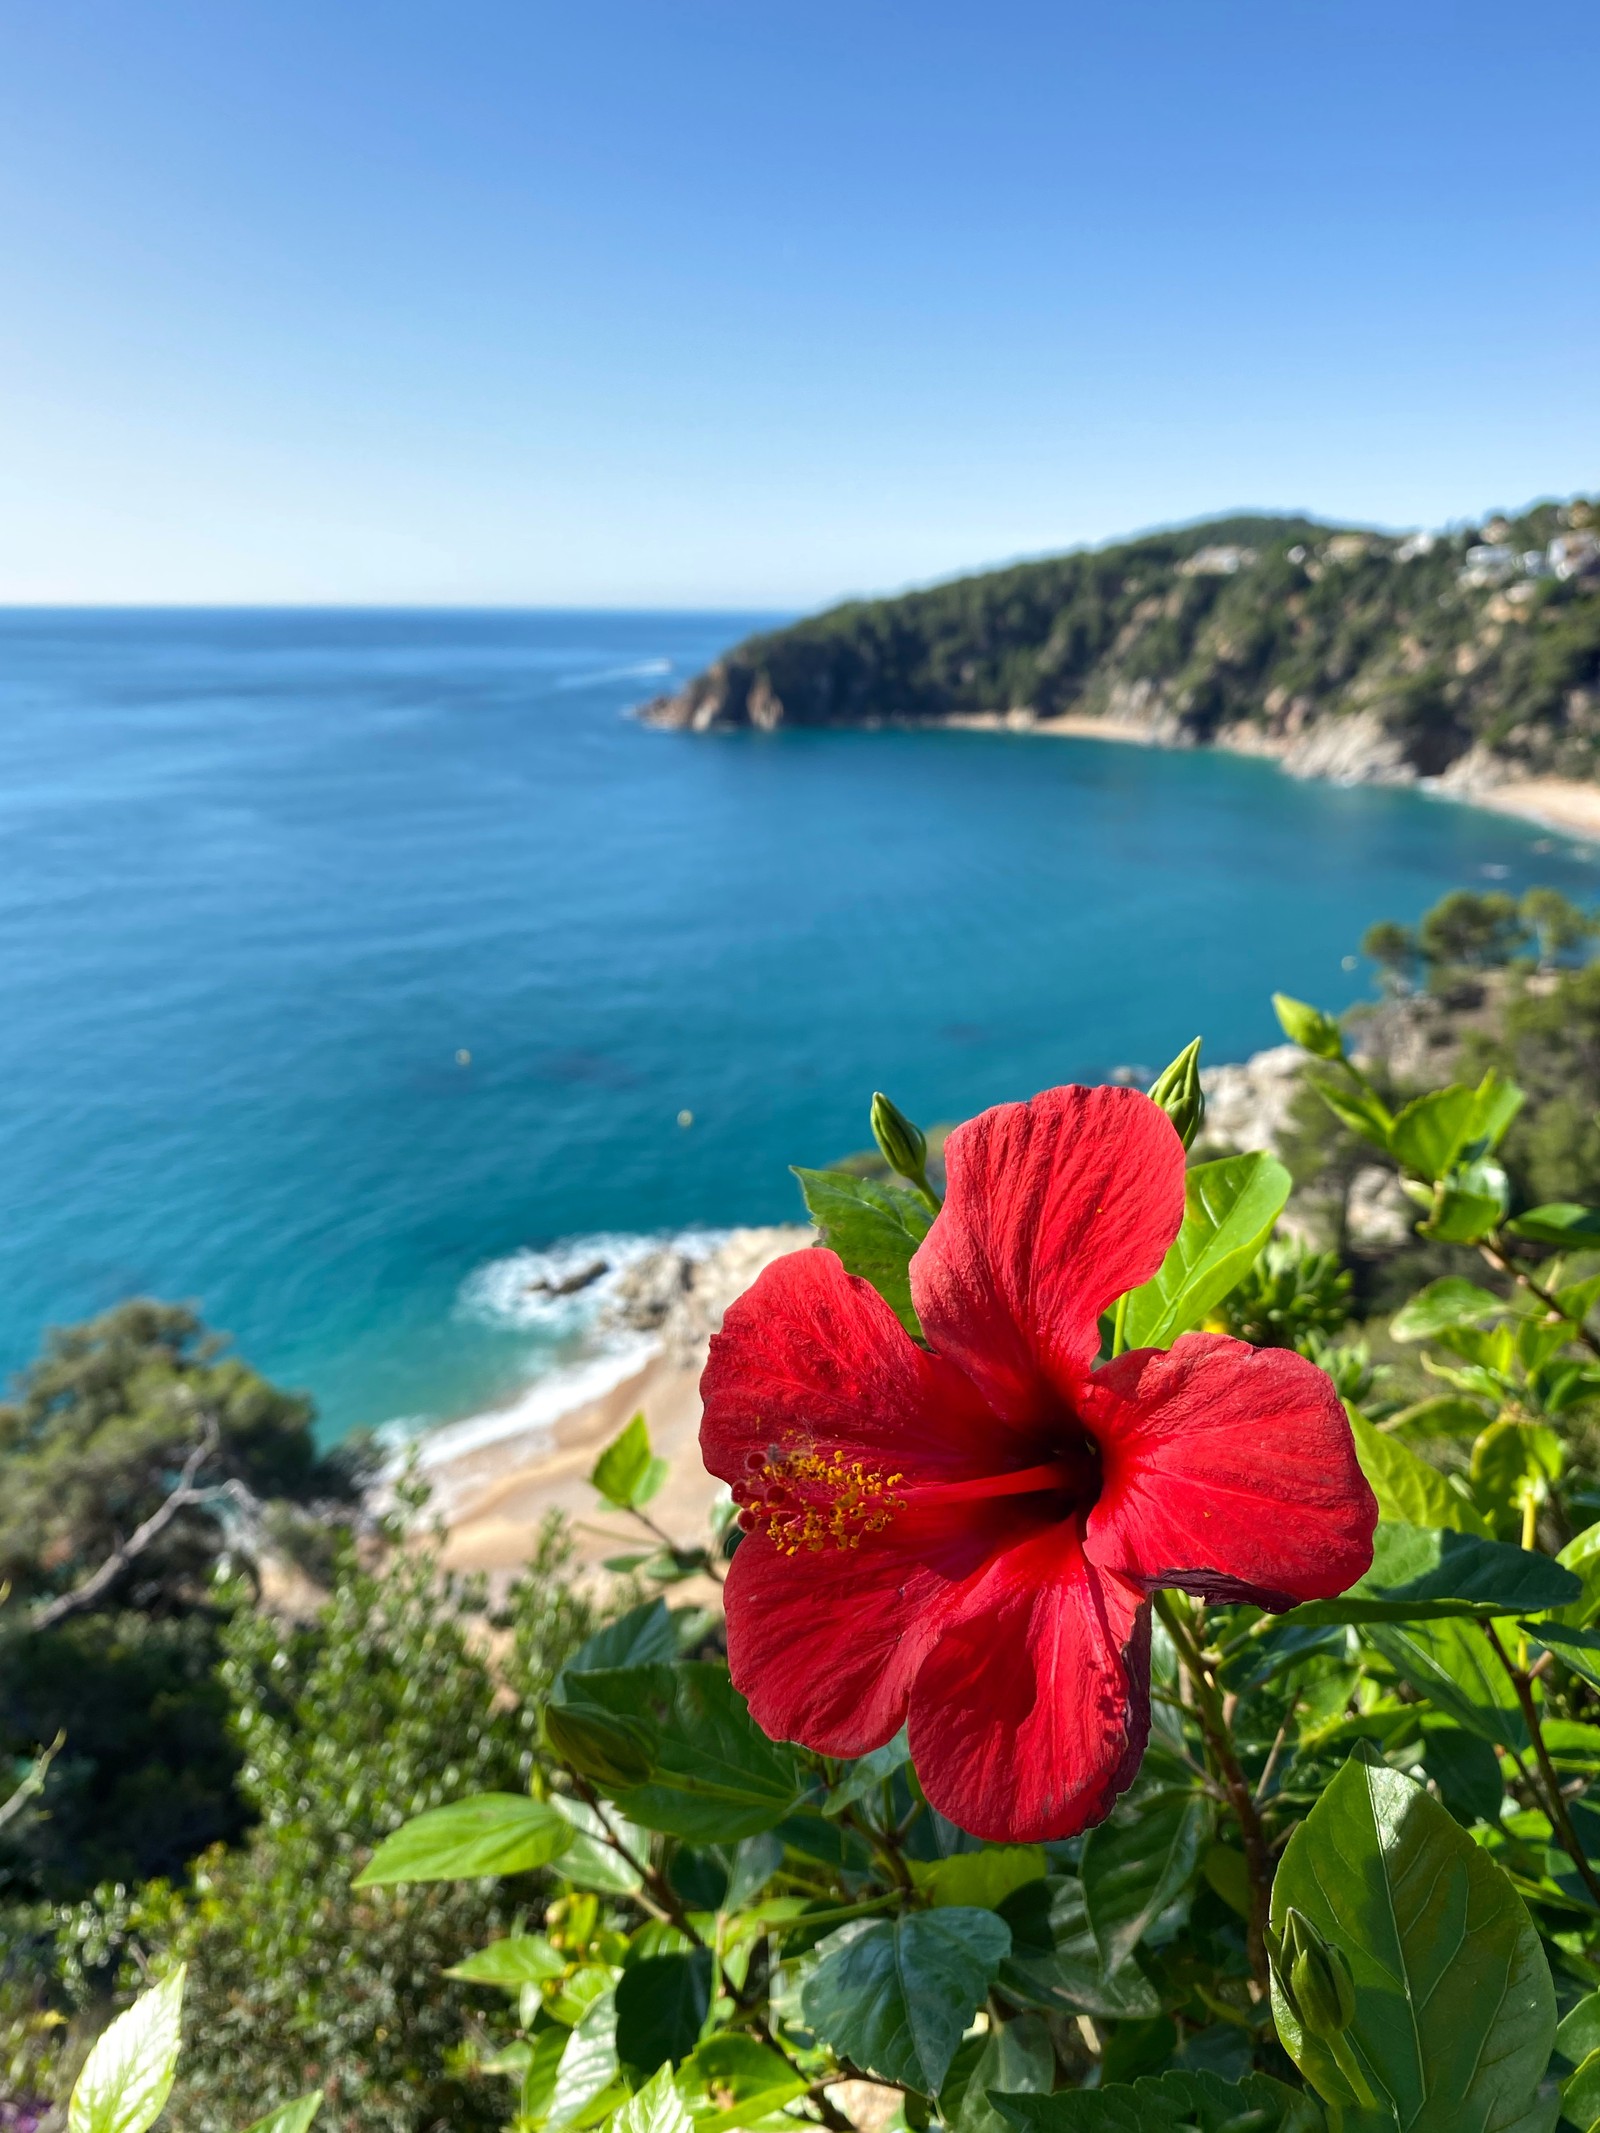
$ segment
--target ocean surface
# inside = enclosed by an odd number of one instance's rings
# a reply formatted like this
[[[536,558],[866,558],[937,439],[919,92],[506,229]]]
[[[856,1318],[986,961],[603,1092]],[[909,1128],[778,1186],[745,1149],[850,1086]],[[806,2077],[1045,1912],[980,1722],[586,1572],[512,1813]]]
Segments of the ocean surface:
[[[1447,887],[1546,880],[1585,897],[1600,887],[1589,851],[1533,828],[1412,792],[1294,783],[1263,762],[1001,734],[892,732],[681,735],[646,730],[624,714],[643,697],[674,685],[763,618],[712,613],[8,612],[0,620],[0,1370],[32,1357],[43,1330],[139,1293],[192,1300],[264,1372],[315,1395],[325,1429],[548,1411],[626,1364],[627,1346],[595,1332],[596,1290],[557,1300],[529,1285],[603,1257],[615,1267],[651,1237],[796,1216],[789,1163],[822,1164],[864,1144],[873,1087],[932,1122],[1061,1081],[1156,1070],[1198,1030],[1216,1062],[1278,1040],[1267,997],[1276,986],[1337,1008],[1368,990],[1368,972],[1343,963],[1373,918],[1412,918]]]

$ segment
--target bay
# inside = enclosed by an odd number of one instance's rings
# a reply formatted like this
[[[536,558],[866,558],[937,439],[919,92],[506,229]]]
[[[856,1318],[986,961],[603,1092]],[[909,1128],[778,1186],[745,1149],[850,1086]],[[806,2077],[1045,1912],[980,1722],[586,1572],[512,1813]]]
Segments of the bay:
[[[1342,962],[1375,917],[1411,918],[1450,886],[1547,882],[1588,897],[1595,865],[1573,841],[1416,792],[1292,782],[1263,761],[1004,734],[879,731],[686,736],[646,730],[624,714],[643,697],[675,686],[762,618],[728,614],[8,611],[0,623],[0,1370],[21,1367],[43,1331],[138,1292],[192,1300],[265,1372],[316,1396],[325,1429],[478,1413],[553,1371],[615,1367],[586,1295],[556,1300],[528,1285],[660,1235],[799,1215],[789,1162],[819,1166],[864,1143],[874,1086],[928,1122],[1061,1081],[1156,1069],[1198,1030],[1216,1061],[1277,1041],[1267,996],[1275,986],[1338,1008],[1369,986]]]

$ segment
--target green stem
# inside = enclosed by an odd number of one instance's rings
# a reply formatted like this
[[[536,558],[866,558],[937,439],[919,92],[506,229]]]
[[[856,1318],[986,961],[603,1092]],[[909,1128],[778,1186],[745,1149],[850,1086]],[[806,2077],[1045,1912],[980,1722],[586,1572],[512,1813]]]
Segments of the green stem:
[[[1376,1104],[1387,1116],[1389,1108],[1372,1082],[1354,1063],[1347,1055],[1341,1054],[1337,1063],[1341,1065],[1360,1090]]]
[[[1582,1343],[1596,1356],[1600,1358],[1600,1338],[1583,1323],[1572,1319],[1561,1308],[1554,1294],[1531,1277],[1509,1254],[1501,1231],[1497,1229],[1479,1243],[1480,1253],[1492,1267],[1518,1284],[1546,1308],[1554,1318],[1562,1320],[1573,1327],[1573,1338]]]
[[[1530,1738],[1546,1796],[1546,1809],[1559,1840],[1573,1862],[1592,1900],[1600,1908],[1600,1880],[1590,1866],[1570,1817],[1563,1792],[1546,1745],[1529,1674],[1513,1664],[1491,1622],[1484,1622],[1481,1627],[1513,1686]]]
[[[696,1946],[706,1947],[705,1939],[693,1925],[682,1902],[668,1879],[645,1859],[640,1859],[610,1825],[601,1799],[591,1784],[569,1766],[564,1766],[577,1794],[593,1811],[600,1824],[603,1839],[640,1877],[648,1896],[648,1904],[680,1931]]]
[[[1191,1631],[1186,1602],[1170,1592],[1157,1592],[1154,1606],[1180,1654],[1193,1686],[1196,1716],[1240,1831],[1249,1877],[1250,1907],[1247,1941],[1251,1966],[1258,1987],[1265,1993],[1270,1983],[1266,1936],[1270,1915],[1272,1859],[1255,1801],[1235,1751],[1220,1694]]]
[[[874,1898],[821,1911],[808,1912],[793,1919],[772,1922],[768,1930],[777,1935],[793,1930],[808,1929],[823,1924],[831,1926],[869,1915],[901,1903],[903,1891],[897,1889]]]
[[[909,1892],[914,1885],[894,1834],[877,1830],[857,1816],[853,1807],[848,1807],[839,1815],[838,1821],[851,1829],[866,1842],[887,1869],[890,1877],[900,1891]]]

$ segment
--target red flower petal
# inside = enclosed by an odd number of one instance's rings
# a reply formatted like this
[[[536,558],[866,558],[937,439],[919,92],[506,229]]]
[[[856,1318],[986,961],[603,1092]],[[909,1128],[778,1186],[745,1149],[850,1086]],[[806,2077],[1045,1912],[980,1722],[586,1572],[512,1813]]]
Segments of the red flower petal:
[[[888,1742],[904,1723],[916,1671],[977,1571],[1021,1530],[1017,1513],[1008,1505],[961,1506],[934,1517],[903,1513],[889,1532],[868,1537],[858,1548],[781,1554],[763,1534],[749,1535],[737,1550],[724,1590],[730,1669],[758,1724],[772,1738],[798,1741],[820,1753],[844,1757],[865,1753]]]
[[[1275,1609],[1343,1592],[1370,1567],[1378,1505],[1357,1461],[1350,1427],[1330,1379],[1290,1350],[1256,1349],[1230,1338],[1190,1333],[1167,1352],[1135,1351],[1094,1372],[1079,1396],[1080,1410],[1101,1448],[1104,1489],[1088,1520],[1086,1547],[1091,1560],[1150,1589],[1173,1585],[1207,1599],[1242,1600]]]
[[[1182,1222],[1185,1156],[1178,1135],[1158,1105],[1131,1089],[1064,1087],[1045,1092],[1028,1103],[998,1106],[952,1132],[945,1147],[948,1187],[944,1208],[910,1264],[913,1296],[927,1339],[980,1386],[997,1412],[1019,1426],[1036,1421],[1093,1360],[1099,1348],[1098,1317],[1112,1301],[1155,1274]]]
[[[880,1501],[900,1499],[886,1525],[845,1534],[845,1543],[781,1552],[763,1531],[749,1534],[735,1556],[725,1590],[730,1668],[764,1731],[834,1755],[863,1753],[891,1738],[905,1718],[911,1678],[959,1593],[996,1550],[1037,1529],[1042,1512],[1036,1497],[921,1508],[904,1500],[907,1489],[992,1473],[1010,1440],[962,1373],[910,1340],[893,1311],[866,1282],[847,1274],[833,1252],[814,1248],[777,1260],[728,1312],[702,1378],[701,1450],[708,1469],[743,1490],[792,1454],[839,1455],[887,1477]]]
[[[1102,1819],[1139,1769],[1149,1728],[1149,1603],[1140,1591],[1086,1559],[1075,1523],[1058,1523],[1001,1556],[962,1601],[917,1673],[911,1699],[909,1738],[913,1761],[930,1802],[961,1828],[980,1838],[1030,1843],[1071,1836]]]
[[[702,1377],[701,1451],[708,1470],[737,1487],[773,1445],[879,1456],[912,1480],[943,1481],[991,1471],[1004,1463],[1004,1438],[974,1386],[956,1367],[912,1342],[891,1307],[863,1279],[847,1274],[834,1252],[812,1247],[777,1259],[728,1311]]]

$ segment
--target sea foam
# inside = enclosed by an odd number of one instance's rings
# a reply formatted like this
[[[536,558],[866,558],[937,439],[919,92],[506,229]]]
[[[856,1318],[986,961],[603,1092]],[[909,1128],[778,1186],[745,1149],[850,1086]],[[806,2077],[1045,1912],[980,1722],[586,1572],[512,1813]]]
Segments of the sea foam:
[[[695,1228],[653,1235],[601,1232],[563,1239],[541,1249],[525,1248],[481,1265],[462,1283],[453,1315],[459,1320],[530,1335],[527,1383],[509,1399],[486,1410],[446,1422],[411,1416],[388,1423],[381,1434],[393,1448],[392,1471],[413,1454],[424,1467],[443,1465],[467,1453],[512,1437],[545,1438],[563,1414],[603,1397],[650,1361],[660,1347],[656,1334],[606,1320],[624,1273],[654,1252],[669,1249],[699,1262],[726,1242],[728,1230]],[[561,1293],[562,1285],[601,1261],[605,1270],[569,1293]]]

